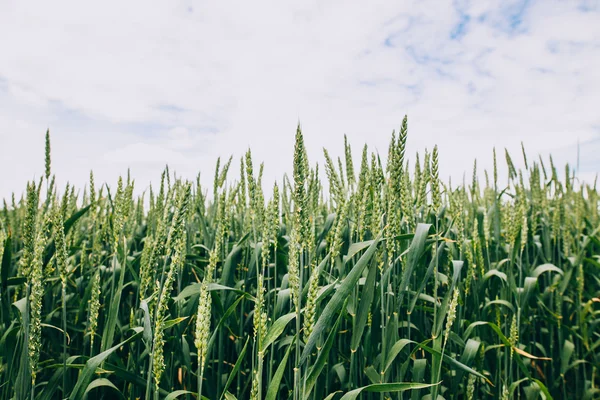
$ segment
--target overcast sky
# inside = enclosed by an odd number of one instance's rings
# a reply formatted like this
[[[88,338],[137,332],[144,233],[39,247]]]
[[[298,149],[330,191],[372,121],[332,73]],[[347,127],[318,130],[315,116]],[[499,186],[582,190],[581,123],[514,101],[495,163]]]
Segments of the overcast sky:
[[[409,157],[413,160],[415,151],[440,145],[442,175],[469,176],[475,157],[482,168],[491,166],[492,147],[508,148],[519,161],[521,140],[531,156],[553,154],[556,161],[575,163],[580,142],[580,176],[593,177],[600,169],[600,4],[598,0],[538,1],[325,1],[111,2],[32,2],[0,0],[0,198],[23,192],[27,181],[43,174],[44,133],[49,127],[52,135],[53,169],[61,185],[69,181],[83,187],[92,168],[98,181],[111,184],[130,167],[140,192],[157,179],[166,163],[180,175],[191,179],[201,170],[204,183],[210,183],[216,157],[236,156],[235,174],[240,156],[250,146],[256,162],[265,161],[265,182],[271,182],[292,168],[293,138],[298,120],[302,126],[311,162],[322,162],[322,146],[339,156],[343,151],[343,135],[347,133],[357,159],[364,143],[385,157],[392,130],[398,129],[405,114],[409,117]]]

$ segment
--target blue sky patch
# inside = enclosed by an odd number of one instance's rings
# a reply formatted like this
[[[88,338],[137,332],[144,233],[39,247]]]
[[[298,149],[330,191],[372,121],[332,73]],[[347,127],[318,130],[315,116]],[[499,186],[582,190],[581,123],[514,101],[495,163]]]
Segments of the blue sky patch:
[[[470,21],[470,16],[466,14],[462,14],[459,22],[452,30],[450,34],[450,39],[455,40],[459,40],[466,35],[467,31],[467,26]]]

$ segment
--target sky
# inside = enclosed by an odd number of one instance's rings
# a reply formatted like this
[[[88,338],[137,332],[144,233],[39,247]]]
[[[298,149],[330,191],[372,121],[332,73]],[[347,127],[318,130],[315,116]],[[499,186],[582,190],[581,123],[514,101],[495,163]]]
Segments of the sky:
[[[503,154],[506,147],[516,160],[521,160],[521,141],[531,158],[552,154],[556,163],[576,165],[579,147],[579,177],[590,180],[600,171],[600,0],[406,1],[251,1],[88,2],[71,1],[31,2],[0,0],[0,198],[23,193],[27,182],[44,174],[44,134],[50,128],[52,143],[52,168],[60,186],[70,182],[82,189],[93,169],[96,181],[115,186],[119,175],[130,169],[138,192],[157,182],[166,163],[180,176],[193,180],[200,171],[204,185],[211,185],[216,158],[234,156],[237,175],[240,156],[250,147],[256,164],[265,161],[264,182],[281,181],[283,173],[292,171],[293,142],[297,124],[301,124],[311,163],[323,163],[323,146],[334,156],[342,155],[344,134],[348,136],[358,166],[363,144],[385,157],[392,131],[399,128],[404,115],[408,115],[408,157],[439,145],[441,175],[459,179],[470,175],[475,157],[479,168],[491,168],[493,147]]]

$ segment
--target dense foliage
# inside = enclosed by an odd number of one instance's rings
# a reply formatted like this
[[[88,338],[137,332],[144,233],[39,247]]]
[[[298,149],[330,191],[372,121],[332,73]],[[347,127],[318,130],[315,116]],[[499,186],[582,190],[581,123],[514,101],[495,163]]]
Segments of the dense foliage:
[[[50,141],[47,133],[45,174],[39,182],[29,182],[24,197],[5,204],[0,217],[0,399],[162,398],[255,399],[360,399],[598,398],[600,391],[600,224],[597,185],[579,182],[568,167],[560,176],[552,162],[528,160],[523,150],[524,170],[517,170],[506,151],[507,181],[499,182],[494,150],[494,170],[481,184],[475,166],[471,183],[457,187],[441,182],[437,147],[410,165],[405,151],[407,128],[406,117],[397,136],[393,134],[385,164],[365,146],[356,176],[349,143],[345,143],[345,156],[335,162],[325,150],[324,173],[310,164],[299,127],[296,134],[292,176],[265,194],[261,166],[256,169],[249,151],[240,161],[240,175],[228,181],[232,159],[217,164],[212,188],[174,178],[166,168],[158,187],[135,199],[131,177],[120,178],[116,187],[95,187],[92,174],[83,193],[69,185],[62,192],[56,189],[50,166]]]

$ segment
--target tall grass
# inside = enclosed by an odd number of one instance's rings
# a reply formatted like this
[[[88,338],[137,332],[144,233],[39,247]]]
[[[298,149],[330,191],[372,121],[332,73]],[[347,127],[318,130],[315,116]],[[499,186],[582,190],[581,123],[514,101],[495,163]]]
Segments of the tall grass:
[[[474,164],[472,181],[457,187],[443,183],[438,148],[409,160],[406,150],[408,131],[406,117],[397,135],[393,133],[386,160],[364,147],[359,169],[355,171],[350,144],[344,140],[344,157],[334,161],[325,149],[325,174],[309,161],[300,126],[296,133],[292,174],[265,194],[261,165],[256,169],[250,150],[240,161],[240,175],[230,178],[231,157],[224,165],[218,160],[212,188],[174,178],[166,168],[159,185],[136,199],[132,177],[120,177],[115,190],[103,184],[97,191],[92,175],[83,193],[70,186],[59,192],[50,168],[50,135],[46,135],[45,173],[40,181],[27,183],[26,197],[4,204],[0,219],[0,399],[110,398],[307,399],[360,399],[597,398],[600,394],[600,237],[599,198],[595,183],[579,181],[568,166],[560,175],[553,161],[531,160],[523,150],[524,169],[517,170],[509,152],[505,152],[508,180],[500,183],[495,149],[493,171],[485,171],[483,184]]]

